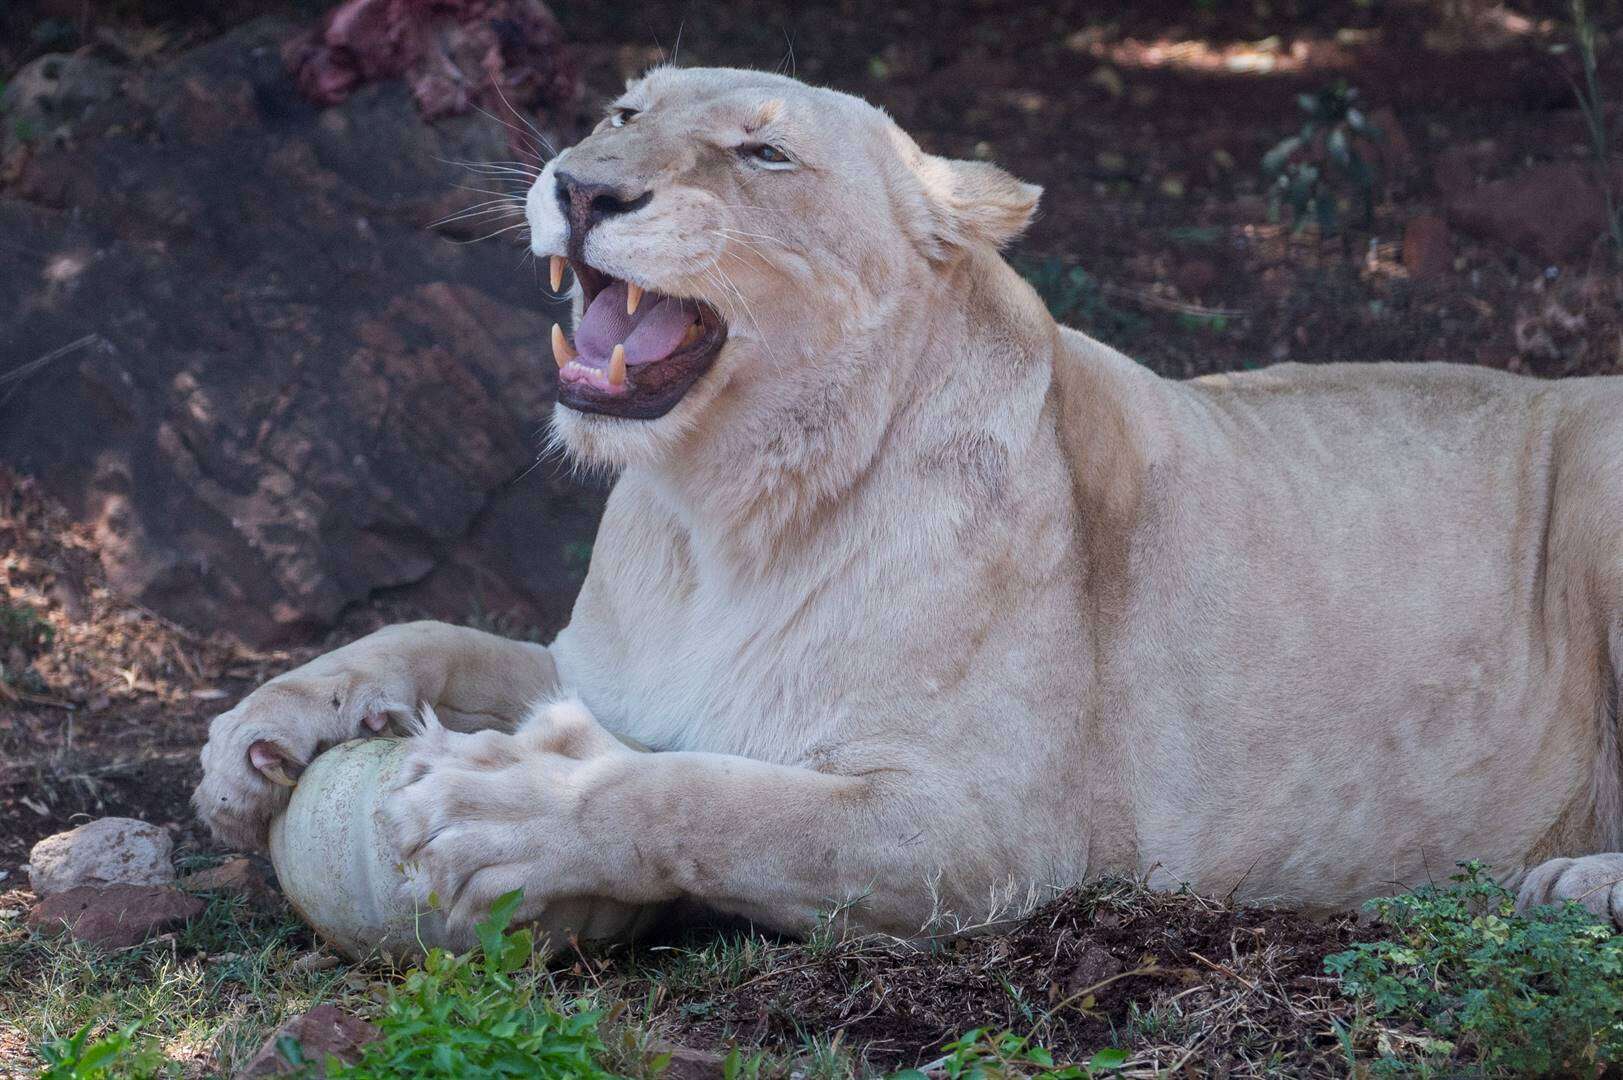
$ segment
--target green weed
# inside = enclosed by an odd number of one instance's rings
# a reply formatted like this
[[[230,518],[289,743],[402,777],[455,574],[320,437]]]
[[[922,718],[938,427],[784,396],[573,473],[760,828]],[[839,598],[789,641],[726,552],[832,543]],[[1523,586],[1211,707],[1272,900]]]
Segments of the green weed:
[[[1381,1064],[1389,1070],[1438,1067],[1456,1051],[1472,1052],[1487,1071],[1515,1075],[1594,1075],[1623,1063],[1623,938],[1575,903],[1516,915],[1513,895],[1486,875],[1480,863],[1466,863],[1447,887],[1424,887],[1409,894],[1371,901],[1368,906],[1392,932],[1391,939],[1363,944],[1325,958],[1326,971],[1340,980],[1342,992],[1369,1005],[1378,1017],[1420,1025],[1435,1038],[1405,1042],[1420,1049],[1420,1062],[1403,1062],[1397,1054],[1384,1054]]]
[[[1314,221],[1324,235],[1335,233],[1351,208],[1357,206],[1361,223],[1366,229],[1372,224],[1376,185],[1375,174],[1360,152],[1360,147],[1384,140],[1384,133],[1369,120],[1358,104],[1359,92],[1341,81],[1316,93],[1298,95],[1298,105],[1306,117],[1298,132],[1280,141],[1262,157],[1262,170],[1274,180],[1270,196],[1270,216],[1277,222],[1288,208],[1297,231]]]
[[[54,1040],[40,1049],[40,1055],[45,1064],[39,1080],[146,1080],[170,1073],[161,1050],[154,1041],[139,1034],[140,1023],[134,1023],[99,1039],[90,1040],[93,1022],[87,1022],[71,1037]]]
[[[486,1078],[515,1076],[588,1080],[612,1076],[598,1064],[606,1049],[597,1029],[603,1014],[575,1005],[563,1011],[537,995],[533,981],[514,976],[531,964],[536,949],[531,930],[506,931],[522,895],[516,890],[497,901],[487,920],[476,927],[480,947],[460,956],[436,949],[390,993],[377,1023],[382,1037],[367,1045],[354,1065],[328,1062],[328,1076],[345,1080],[383,1080],[398,1077]],[[306,1064],[292,1040],[280,1048],[293,1065]]]
[[[951,1080],[1002,1080],[1016,1077],[1031,1080],[1083,1080],[1108,1073],[1123,1066],[1128,1058],[1124,1051],[1112,1048],[1099,1050],[1085,1063],[1062,1064],[1056,1062],[1051,1052],[1034,1042],[1030,1036],[1022,1036],[1009,1031],[999,1033],[986,1029],[973,1029],[942,1048],[947,1054],[929,1067],[931,1072],[939,1072]],[[906,1070],[895,1075],[892,1080],[924,1080],[926,1074],[918,1070]]]
[[[0,654],[15,646],[30,655],[49,647],[54,640],[54,629],[34,610],[23,605],[0,604]]]
[[[1043,260],[1013,259],[1013,266],[1035,289],[1056,321],[1071,325],[1106,340],[1122,341],[1141,328],[1145,321],[1142,317],[1112,305],[1101,283],[1081,267],[1070,265],[1060,258],[1052,257]]]

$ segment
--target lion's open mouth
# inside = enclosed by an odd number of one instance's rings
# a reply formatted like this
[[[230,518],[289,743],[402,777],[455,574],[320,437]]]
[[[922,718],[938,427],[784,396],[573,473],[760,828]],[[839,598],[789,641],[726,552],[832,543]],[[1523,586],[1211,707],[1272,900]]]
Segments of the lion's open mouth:
[[[559,368],[559,403],[579,411],[633,419],[654,419],[667,413],[708,369],[727,338],[726,323],[714,309],[700,300],[662,295],[601,272],[581,262],[554,255],[551,264],[552,287],[558,292],[566,264],[574,273],[583,291],[584,309],[571,343],[558,325],[553,326],[552,349]]]

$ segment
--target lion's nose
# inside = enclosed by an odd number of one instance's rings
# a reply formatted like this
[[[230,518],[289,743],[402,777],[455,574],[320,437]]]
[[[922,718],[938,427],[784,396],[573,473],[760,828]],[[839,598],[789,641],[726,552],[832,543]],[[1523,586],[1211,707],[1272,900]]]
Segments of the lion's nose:
[[[581,181],[569,173],[557,172],[556,177],[556,196],[569,226],[569,242],[572,253],[579,259],[587,233],[605,218],[633,212],[644,207],[651,201],[653,191],[647,190],[633,196],[616,184]]]

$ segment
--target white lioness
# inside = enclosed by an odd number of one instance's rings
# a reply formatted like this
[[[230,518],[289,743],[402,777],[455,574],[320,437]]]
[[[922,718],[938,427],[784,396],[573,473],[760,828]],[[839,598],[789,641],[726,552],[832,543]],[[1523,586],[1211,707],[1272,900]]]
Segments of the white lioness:
[[[578,460],[619,470],[573,622],[546,648],[436,623],[391,627],[270,682],[212,724],[195,806],[226,842],[260,845],[290,773],[322,748],[431,703],[447,727],[421,734],[410,778],[384,805],[397,846],[464,926],[501,893],[523,886],[527,914],[582,895],[651,903],[685,897],[795,933],[839,903],[858,927],[912,935],[943,909],[971,921],[1014,891],[1116,870],[1220,894],[1336,909],[1485,859],[1533,901],[1571,897],[1623,921],[1623,775],[1616,704],[1623,663],[1623,379],[1540,382],[1462,366],[1333,365],[1170,382],[1054,320],[997,251],[1027,224],[1040,192],[990,165],[932,157],[864,101],[766,73],[660,69],[631,85],[596,132],[549,163],[528,196],[535,254],[565,260],[577,282],[574,342],[554,333],[561,391],[553,432]],[[630,752],[607,733],[624,733],[660,752]]]

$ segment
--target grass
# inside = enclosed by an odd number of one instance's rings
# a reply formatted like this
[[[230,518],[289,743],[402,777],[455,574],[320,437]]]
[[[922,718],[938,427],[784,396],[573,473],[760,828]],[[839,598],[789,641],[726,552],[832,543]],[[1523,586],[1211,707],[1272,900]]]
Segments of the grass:
[[[1065,1079],[1226,1068],[1235,1075],[1554,1075],[1595,1072],[1623,1061],[1623,939],[1575,906],[1516,916],[1509,895],[1475,866],[1449,884],[1374,902],[1380,933],[1277,913],[1248,913],[1193,896],[1150,893],[1138,883],[1106,880],[1068,892],[1002,936],[949,940],[921,948],[890,940],[844,937],[806,946],[743,930],[703,932],[662,944],[589,953],[570,947],[540,963],[529,931],[506,926],[517,896],[507,898],[480,929],[481,946],[461,957],[437,952],[408,973],[369,964],[310,965],[318,947],[293,919],[216,896],[188,929],[109,956],[25,931],[16,912],[0,915],[0,1074],[107,1080],[232,1075],[284,1019],[326,1000],[371,1021],[382,1034],[353,1065],[330,1064],[329,1075],[357,1080],[401,1076],[663,1077],[672,1071],[673,1045],[708,1048],[723,1078]],[[898,1026],[863,1026],[885,1007],[905,1018],[934,1000],[962,1022],[957,1034],[922,1039]],[[1084,967],[1106,945],[1120,962],[1116,968]],[[304,1051],[289,1040],[279,1050],[296,1064]]]
[[[0,682],[34,693],[42,691],[44,687],[37,674],[27,662],[35,654],[50,647],[56,637],[53,627],[33,608],[20,604],[0,603]],[[8,664],[8,659],[19,655],[24,659],[22,665]]]
[[[0,922],[0,1074],[8,1067],[7,1054],[28,1047],[64,1048],[85,1031],[124,1033],[133,1050],[151,1044],[162,1045],[166,1062],[187,1067],[210,1057],[241,1064],[282,1020],[324,1000],[353,995],[339,971],[309,972],[292,962],[310,947],[307,931],[290,917],[273,917],[251,912],[240,899],[216,897],[187,929],[111,955],[68,941],[37,937],[24,929],[18,916]]]
[[[1623,207],[1613,177],[1613,167],[1606,113],[1606,102],[1599,79],[1596,40],[1598,31],[1589,17],[1586,0],[1570,0],[1569,7],[1582,77],[1582,82],[1574,81],[1574,90],[1585,124],[1598,184],[1603,194],[1606,222],[1611,241],[1611,254],[1615,265],[1623,267]]]

